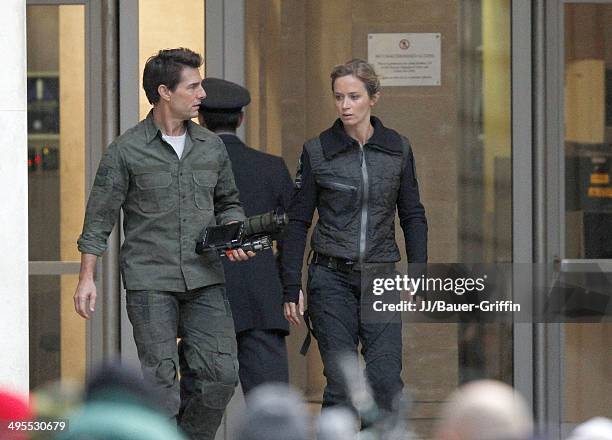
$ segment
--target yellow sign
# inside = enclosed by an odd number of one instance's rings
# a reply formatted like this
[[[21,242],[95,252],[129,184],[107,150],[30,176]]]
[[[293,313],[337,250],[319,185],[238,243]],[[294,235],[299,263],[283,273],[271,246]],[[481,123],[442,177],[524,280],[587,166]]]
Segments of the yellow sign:
[[[610,183],[610,177],[608,173],[592,173],[590,176],[590,181],[591,185],[606,185]]]
[[[591,198],[612,198],[612,188],[609,187],[607,188],[589,187],[588,192],[588,197]]]

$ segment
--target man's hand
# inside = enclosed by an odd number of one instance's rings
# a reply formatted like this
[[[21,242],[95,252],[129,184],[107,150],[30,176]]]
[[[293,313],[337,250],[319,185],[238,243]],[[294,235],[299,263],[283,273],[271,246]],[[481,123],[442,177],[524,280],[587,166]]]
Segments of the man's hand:
[[[255,256],[255,252],[249,251],[245,253],[243,249],[241,248],[237,248],[239,249],[234,249],[226,252],[226,255],[229,260],[233,262],[240,261],[245,261]]]
[[[91,279],[83,279],[79,281],[74,297],[74,304],[76,312],[85,319],[89,319],[95,310],[96,298],[97,296],[95,283],[92,277]]]
[[[97,258],[97,256],[92,254],[83,253],[81,256],[81,266],[79,276],[79,282],[74,297],[74,304],[76,312],[85,319],[89,319],[95,310],[96,298],[97,297],[96,288],[94,280],[94,275]]]
[[[239,249],[228,250],[225,254],[229,260],[233,262],[240,261],[245,261],[250,258],[255,256],[255,253],[251,251],[246,252],[241,248],[237,248]],[[232,221],[227,223],[228,225],[238,223],[238,221]]]
[[[304,299],[302,290],[300,288],[298,304],[291,302],[284,302],[284,315],[286,319],[290,324],[298,326],[302,323],[299,317],[304,315]],[[299,311],[299,316],[297,315]]]

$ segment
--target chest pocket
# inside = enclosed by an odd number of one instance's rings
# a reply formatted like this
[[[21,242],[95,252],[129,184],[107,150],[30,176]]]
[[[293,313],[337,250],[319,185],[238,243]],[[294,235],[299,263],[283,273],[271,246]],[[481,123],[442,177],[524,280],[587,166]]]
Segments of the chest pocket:
[[[195,204],[198,209],[205,210],[212,210],[214,206],[214,192],[218,177],[217,172],[212,170],[200,170],[193,173],[194,189]]]
[[[326,178],[317,182],[320,188],[319,193],[319,201],[320,211],[327,211],[331,213],[336,217],[341,215],[346,216],[348,212],[355,210],[358,204],[358,187],[356,182],[348,181],[341,181],[336,178],[332,179]]]
[[[165,212],[173,208],[175,203],[171,193],[172,175],[168,170],[163,172],[146,172],[134,176],[135,185],[138,189],[136,197],[137,203],[140,209],[144,212],[152,213]]]

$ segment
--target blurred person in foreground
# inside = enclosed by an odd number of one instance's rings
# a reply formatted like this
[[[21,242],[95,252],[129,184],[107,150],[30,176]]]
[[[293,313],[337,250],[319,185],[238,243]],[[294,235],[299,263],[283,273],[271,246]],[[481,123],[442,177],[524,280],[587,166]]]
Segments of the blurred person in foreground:
[[[57,437],[61,440],[75,440],[79,439],[102,440],[186,440],[184,436],[162,411],[162,395],[143,381],[137,370],[122,366],[117,363],[110,363],[101,367],[86,386],[83,406],[69,416],[69,429]]]
[[[571,433],[567,440],[612,440],[612,420],[604,417],[594,417],[576,427]]]
[[[441,417],[435,429],[435,440],[526,440],[532,438],[533,432],[533,420],[531,412],[524,398],[511,387],[503,382],[491,380],[480,380],[464,384],[452,394],[447,402],[443,405]]]
[[[288,385],[280,383],[267,383],[256,388],[246,396],[247,406],[238,427],[235,440],[305,440],[310,439],[308,425],[308,412],[303,403],[301,395]]]
[[[324,409],[318,419],[317,436],[317,440],[356,440],[359,429],[359,423],[354,413],[347,408],[340,406],[336,406]]]
[[[33,413],[28,401],[28,397],[17,393],[0,388],[0,439],[5,440],[24,440],[29,438],[29,433],[25,431],[21,431],[15,428],[15,422],[19,423],[33,421]],[[10,426],[11,422],[14,425]]]
[[[266,382],[288,382],[288,366],[286,338],[289,332],[287,321],[283,318],[282,305],[282,289],[279,274],[279,258],[283,248],[282,241],[277,241],[277,256],[269,249],[259,252],[257,258],[238,264],[224,261],[227,295],[232,311],[238,347],[239,375],[243,391],[246,395],[253,388]],[[244,211],[248,217],[279,210],[284,213],[287,209],[292,189],[292,181],[284,160],[280,157],[258,151],[248,146],[237,136],[236,131],[244,121],[244,107],[250,103],[250,94],[247,89],[235,83],[221,79],[208,77],[201,82],[207,96],[200,105],[199,118],[200,124],[216,133],[225,144]]]
[[[108,238],[122,209],[124,239],[120,252],[120,267],[126,294],[126,306],[145,380],[164,393],[164,409],[192,439],[213,440],[238,380],[237,352],[233,321],[225,290],[222,264],[216,252],[209,250],[200,255],[195,252],[196,241],[203,227],[245,220],[225,146],[215,134],[193,122],[205,93],[201,85],[202,56],[186,48],[162,50],[147,60],[143,74],[143,87],[152,108],[145,119],[112,142],[101,159],[87,205],[83,230],[78,240],[81,262],[78,285],[74,297],[75,311],[86,320],[94,313],[97,296],[94,274],[97,258],[105,252]],[[255,254],[238,249],[227,255],[231,261],[244,261]]]

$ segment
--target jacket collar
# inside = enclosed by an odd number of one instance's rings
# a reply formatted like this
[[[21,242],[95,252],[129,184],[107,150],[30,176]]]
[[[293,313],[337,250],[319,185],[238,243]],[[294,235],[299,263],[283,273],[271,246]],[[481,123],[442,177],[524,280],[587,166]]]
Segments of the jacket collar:
[[[159,132],[161,138],[161,131],[155,123],[152,108],[147,115],[144,121],[145,136],[147,144],[151,143],[157,136]]]
[[[156,125],[153,114],[152,108],[147,115],[144,121],[145,135],[146,143],[148,144],[152,142],[159,135],[160,140],[162,135],[160,128]],[[202,141],[206,141],[206,137],[202,132],[202,130],[198,130],[199,126],[192,121],[186,121],[187,132],[189,139],[197,139]]]
[[[341,120],[337,119],[332,127],[322,132],[319,136],[325,158],[329,159],[353,146],[358,146],[357,141],[350,137],[345,131]],[[383,126],[382,122],[378,118],[371,116],[370,122],[374,128],[373,134],[366,144],[375,146],[379,149],[390,154],[402,154],[402,141],[400,135],[396,132]]]
[[[222,139],[224,143],[228,142],[233,143],[243,143],[239,137],[236,134],[227,132],[216,133]]]

